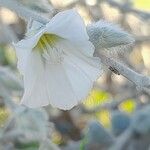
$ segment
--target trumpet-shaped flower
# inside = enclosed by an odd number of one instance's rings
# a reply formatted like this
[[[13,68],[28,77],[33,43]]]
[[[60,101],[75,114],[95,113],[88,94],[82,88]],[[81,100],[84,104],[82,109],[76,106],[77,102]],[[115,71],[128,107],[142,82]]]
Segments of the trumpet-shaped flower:
[[[101,75],[101,66],[99,58],[93,56],[94,51],[94,47],[89,40],[84,23],[82,19],[78,13],[74,10],[66,10],[68,11],[61,12],[54,16],[47,25],[41,25],[38,29],[38,26],[32,26],[32,30],[36,31],[36,33],[28,35],[26,38],[14,44],[16,52],[18,59],[18,67],[24,78],[24,85],[25,89],[23,97],[21,103],[31,108],[44,106],[50,104],[55,107],[66,110],[70,109],[74,106],[78,104],[81,100],[85,99],[89,92],[93,86],[93,82]]]

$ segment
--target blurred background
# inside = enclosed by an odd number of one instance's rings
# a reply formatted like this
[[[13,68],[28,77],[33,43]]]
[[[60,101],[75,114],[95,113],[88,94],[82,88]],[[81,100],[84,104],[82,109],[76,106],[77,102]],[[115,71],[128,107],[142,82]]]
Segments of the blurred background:
[[[49,106],[42,109],[30,109],[18,106],[23,92],[23,87],[22,78],[16,67],[16,57],[12,42],[22,39],[25,35],[27,23],[13,12],[6,8],[0,6],[0,150],[56,150],[60,149],[65,150],[106,150],[116,145],[118,138],[125,134],[130,127],[134,128],[131,137],[125,140],[124,145],[120,150],[126,149],[127,150],[149,150],[150,142],[150,109],[148,108],[150,101],[150,90],[148,89],[143,91],[138,88],[131,82],[120,75],[119,76],[113,73],[108,69],[104,67],[105,72],[95,84],[93,89],[86,100],[81,104],[69,111],[62,111]],[[75,8],[83,18],[86,25],[87,25],[102,19],[112,23],[117,24],[135,37],[135,45],[130,50],[126,49],[124,53],[116,57],[112,52],[111,56],[125,64],[134,70],[148,76],[150,75],[150,0],[48,0],[16,0],[26,7],[36,12],[49,17],[54,13],[71,8]],[[114,150],[119,150],[118,148],[114,148]]]

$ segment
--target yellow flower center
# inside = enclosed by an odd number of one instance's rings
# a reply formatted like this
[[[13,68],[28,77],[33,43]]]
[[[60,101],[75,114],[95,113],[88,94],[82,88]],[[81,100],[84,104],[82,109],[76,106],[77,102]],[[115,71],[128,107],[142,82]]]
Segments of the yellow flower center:
[[[52,64],[56,64],[61,63],[62,59],[63,59],[62,56],[62,52],[63,54],[62,50],[57,48],[57,43],[62,39],[58,36],[53,34],[43,34],[40,38],[37,44],[34,49],[38,51],[42,56],[43,59],[44,57],[44,61],[45,61]]]

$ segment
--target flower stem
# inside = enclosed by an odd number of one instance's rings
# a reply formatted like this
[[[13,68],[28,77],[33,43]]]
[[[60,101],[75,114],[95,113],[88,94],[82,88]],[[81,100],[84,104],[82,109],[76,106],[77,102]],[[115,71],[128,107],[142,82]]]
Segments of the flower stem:
[[[31,10],[30,10],[15,0],[0,0],[0,6],[5,7],[15,12],[21,17],[27,20],[28,21],[31,19],[35,20],[41,23],[45,24],[49,22],[49,19],[46,18],[42,16],[37,13],[36,13]]]

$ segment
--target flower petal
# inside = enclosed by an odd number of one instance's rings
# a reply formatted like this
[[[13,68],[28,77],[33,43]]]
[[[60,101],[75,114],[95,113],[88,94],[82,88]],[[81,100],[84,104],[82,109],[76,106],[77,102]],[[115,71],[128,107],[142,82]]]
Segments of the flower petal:
[[[18,47],[14,45],[15,47],[17,57],[18,61],[17,62],[17,66],[21,74],[24,75],[26,66],[27,65],[27,61],[28,57],[31,52],[31,49],[26,49]]]
[[[101,74],[102,73],[101,68],[101,64],[99,59],[94,57],[88,57],[82,54],[79,49],[73,46],[68,42],[64,42],[60,44],[57,44],[57,49],[61,49],[64,53],[62,64],[53,65],[51,64],[47,64],[46,71],[46,83],[48,91],[49,98],[52,105],[61,109],[67,110],[70,109],[79,103],[80,101],[85,99],[88,95],[93,86],[93,84]],[[77,52],[79,53],[74,53]]]
[[[36,52],[32,52],[29,57],[24,76],[24,85],[25,89],[24,94],[22,99],[21,104],[23,104],[31,108],[44,106],[49,104],[49,98],[48,98],[46,89],[45,85],[46,81],[45,80],[45,76],[43,62],[42,62],[40,54]]]
[[[83,51],[82,47],[79,46],[71,43],[70,41],[65,40],[61,40],[57,43],[56,47],[59,49],[63,49],[61,50],[68,55],[72,55],[71,56],[73,55],[83,60],[87,63],[94,67],[99,69],[100,71],[101,69],[101,63],[100,58],[88,55],[86,55],[88,54],[84,52],[86,51]]]
[[[82,50],[86,52],[87,54],[92,56],[94,52],[94,48],[92,44],[89,41],[89,37],[86,30],[86,27],[83,20],[79,14],[73,9],[65,11],[59,13],[52,18],[50,22],[46,25],[46,29],[45,29],[47,33],[52,33],[57,35],[63,38],[68,40],[78,46],[82,47]]]
[[[77,102],[79,102],[83,100],[85,100],[85,99],[88,95],[93,86],[93,82],[91,78],[86,74],[87,73],[83,71],[78,65],[83,65],[79,63],[70,62],[70,59],[66,59],[66,61],[64,61],[64,67],[69,81],[75,94],[77,98]]]
[[[60,109],[67,110],[71,109],[73,106],[77,105],[78,100],[77,99],[72,88],[65,71],[63,65],[57,64],[59,65],[52,65],[47,64],[45,69],[47,70],[45,71],[46,77],[46,81],[47,91],[49,96],[50,102],[51,105]]]
[[[16,43],[13,43],[13,45],[16,51],[16,53],[18,60],[17,65],[18,63],[18,68],[20,72],[20,73],[24,75],[25,66],[27,65],[27,60],[29,55],[32,51],[32,49],[34,46],[38,41],[41,36],[44,32],[44,30],[42,30],[37,34],[34,33],[34,37],[32,34],[32,37],[30,37],[28,36],[27,38],[20,41]],[[37,22],[38,21],[33,21],[32,25],[30,29],[28,29],[27,34],[31,33],[30,34],[32,33],[30,32],[36,32],[34,31],[35,29],[37,33],[37,29],[38,30],[42,27],[41,23]]]
[[[35,47],[38,42],[40,38],[44,33],[45,32],[45,28],[41,30],[36,34],[34,34],[34,35],[30,37],[26,37],[26,38],[16,43],[13,43],[14,46],[18,48],[27,49],[31,49]]]
[[[98,58],[90,57],[87,58],[81,54],[75,55],[67,51],[67,46],[65,50],[66,54],[64,60],[64,67],[66,71],[66,73],[70,82],[72,86],[73,90],[78,98],[78,101],[85,100],[85,99],[88,95],[88,94],[93,87],[94,82],[99,78],[102,73],[101,64],[99,59]],[[79,56],[80,55],[82,56]]]

